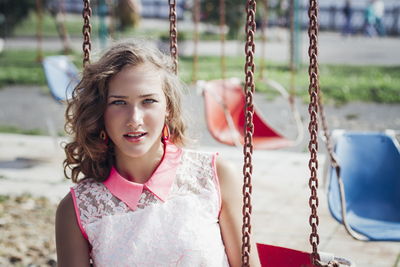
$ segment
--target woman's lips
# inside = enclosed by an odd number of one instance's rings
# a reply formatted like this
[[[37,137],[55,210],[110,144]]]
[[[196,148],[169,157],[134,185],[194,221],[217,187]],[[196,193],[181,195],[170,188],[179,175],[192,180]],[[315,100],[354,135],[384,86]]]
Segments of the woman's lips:
[[[130,132],[125,134],[124,133],[124,137],[128,142],[132,142],[134,143],[139,142],[144,139],[144,137],[148,134],[145,132]]]

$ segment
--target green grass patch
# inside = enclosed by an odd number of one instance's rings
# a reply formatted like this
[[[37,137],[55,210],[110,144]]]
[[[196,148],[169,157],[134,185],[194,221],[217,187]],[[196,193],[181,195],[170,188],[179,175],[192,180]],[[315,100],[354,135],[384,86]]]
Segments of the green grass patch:
[[[15,29],[13,36],[35,37],[37,32],[37,28],[38,20],[37,16],[35,12],[31,12],[28,17],[19,24]],[[66,16],[65,25],[67,31],[70,36],[82,36],[83,19],[81,15],[74,14]],[[58,37],[55,20],[50,14],[46,12],[43,16],[42,25],[42,37]],[[98,19],[94,16],[91,21],[92,27],[92,33],[96,34],[98,30]]]
[[[38,129],[22,129],[14,126],[6,125],[0,125],[0,133],[12,133],[16,134],[35,135],[44,135],[44,133],[42,130]]]
[[[319,70],[320,78],[320,86],[326,100],[340,104],[352,101],[358,101],[388,103],[400,103],[400,66],[359,66],[337,65],[321,65]],[[36,85],[45,86],[46,82],[42,66],[36,59],[37,55],[35,50],[8,50],[0,54],[0,86],[15,84]],[[205,56],[199,58],[196,79],[203,80],[221,79],[220,65],[220,58],[216,56]],[[287,65],[280,63],[267,62],[263,72],[264,77],[277,81],[290,91],[292,76]],[[296,95],[308,101],[308,67],[304,65],[300,67],[294,77]],[[237,77],[244,80],[244,57],[226,57],[226,77]],[[190,84],[192,80],[193,61],[191,57],[181,57],[179,65],[179,75],[184,82]],[[273,98],[279,94],[260,80],[260,69],[256,68],[255,78],[257,90],[265,93],[268,98]],[[80,68],[82,59],[79,53],[74,53],[72,57],[75,64]],[[57,53],[47,53],[44,55],[49,55]]]
[[[357,101],[387,103],[400,103],[400,66],[359,66],[337,65],[321,65],[319,70],[320,80],[320,87],[326,100],[341,104],[352,101]],[[263,71],[263,76],[276,81],[284,86],[287,90],[291,91],[291,83],[292,75],[288,68],[285,64],[274,63],[268,62]],[[220,63],[219,57],[203,57],[199,59],[197,79],[206,80],[221,78]],[[302,65],[294,76],[295,85],[294,88],[296,95],[308,101],[308,89],[309,83],[308,70],[308,66]],[[244,80],[244,58],[236,57],[231,57],[226,60],[227,71],[226,77],[238,77]],[[192,75],[192,57],[182,57],[180,63],[180,74],[184,81],[190,82]],[[270,98],[279,94],[276,91],[265,84],[259,79],[260,74],[260,70],[256,68],[256,90],[263,92]]]
[[[166,28],[145,29],[141,28],[139,23],[139,27],[129,27],[122,31],[115,31],[113,34],[114,39],[128,38],[157,39],[161,39],[167,37],[169,38],[169,24],[166,18]],[[36,37],[38,19],[35,12],[31,12],[28,17],[21,22],[15,29],[13,36],[20,37]],[[68,14],[65,18],[65,28],[70,36],[82,36],[83,19],[80,14]],[[43,14],[42,27],[42,37],[58,37],[55,19],[47,12]],[[99,26],[100,24],[99,19],[93,10],[93,15],[90,21],[92,26],[92,38],[98,37],[99,33]],[[199,35],[200,40],[220,40],[220,35],[216,33],[202,32]],[[184,40],[194,40],[194,29],[192,30],[180,31],[178,37]],[[228,40],[230,39],[227,35],[225,38]]]
[[[0,195],[0,203],[2,203],[8,201],[10,198],[10,196],[6,195]]]
[[[37,58],[37,52],[34,50],[8,50],[0,54],[0,88],[6,85],[36,85],[45,86],[46,82],[44,73],[41,62]],[[75,63],[79,66],[81,60],[78,55],[73,56]],[[55,54],[55,52],[51,53],[45,53],[44,56]]]

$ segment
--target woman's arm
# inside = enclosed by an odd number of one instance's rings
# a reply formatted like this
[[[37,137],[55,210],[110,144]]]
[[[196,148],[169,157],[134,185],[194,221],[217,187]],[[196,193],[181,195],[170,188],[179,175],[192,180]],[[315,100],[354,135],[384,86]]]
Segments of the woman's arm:
[[[58,267],[83,267],[90,266],[89,259],[89,245],[87,241],[83,236],[78,225],[71,193],[69,193],[60,203],[57,209],[56,216],[56,239],[57,255]]]
[[[218,159],[217,158],[216,166],[221,190],[222,206],[219,219],[222,236],[229,262],[231,267],[241,266],[241,248],[242,240],[241,242],[242,220],[242,186],[240,172],[235,169],[231,163]],[[258,258],[257,249],[254,242],[252,242],[251,247],[250,265],[253,267],[256,266],[260,266]]]

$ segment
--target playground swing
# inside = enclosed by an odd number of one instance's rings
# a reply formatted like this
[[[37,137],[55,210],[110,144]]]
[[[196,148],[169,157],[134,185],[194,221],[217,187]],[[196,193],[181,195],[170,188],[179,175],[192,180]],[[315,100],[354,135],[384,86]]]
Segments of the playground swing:
[[[36,1],[37,25],[37,57],[38,61],[42,62],[43,67],[46,79],[51,95],[58,101],[64,101],[70,98],[73,90],[79,81],[79,77],[78,70],[68,56],[62,55],[43,57],[42,46],[42,35],[43,11],[42,0]],[[64,52],[70,51],[70,45],[63,19],[56,19],[56,27],[63,42]],[[62,17],[64,18],[64,0],[59,0],[58,7]]]
[[[347,132],[343,130],[333,130],[331,140],[321,98],[319,96],[318,103],[323,129],[325,145],[328,153],[325,170],[325,179],[328,175],[327,197],[329,209],[333,217],[338,221],[343,224],[348,234],[357,240],[366,241],[400,241],[400,145],[396,137],[396,132],[388,129],[384,132]]]
[[[400,216],[399,212],[400,206],[400,146],[393,131],[387,131],[383,133],[371,132],[348,132],[341,130],[333,131],[334,150],[324,128],[329,155],[329,178],[327,194],[329,210],[334,218],[343,224],[347,232],[355,239],[365,241],[400,241]]]
[[[56,56],[51,56],[45,57],[42,63],[44,70],[48,86],[53,97],[58,101],[64,101],[70,99],[72,96],[72,92],[73,90],[79,82],[79,72],[77,68],[73,63],[69,57],[65,55],[58,55]]]
[[[76,87],[80,80],[79,71],[68,55],[56,55],[54,56],[48,56],[43,58],[42,63],[47,83],[51,94],[56,100],[61,102],[70,99],[72,96],[73,89]],[[99,16],[100,20],[99,31],[100,44],[105,47],[106,37],[105,15],[107,8],[105,0],[99,3]],[[62,38],[64,47],[64,51],[68,51],[69,47],[68,35],[62,20],[58,22],[57,28],[59,28],[60,35]],[[58,6],[61,13],[64,13],[64,0],[59,0]],[[42,10],[42,5],[37,5],[39,17],[41,16]],[[38,36],[41,35],[41,30],[38,31]],[[63,18],[66,15],[62,14]],[[90,13],[92,12],[90,8]],[[41,27],[37,28],[41,29]]]
[[[317,0],[310,0],[309,14],[310,18],[309,34],[310,42],[310,47],[309,51],[310,61],[309,71],[310,79],[310,85],[309,89],[310,99],[309,111],[310,117],[309,129],[311,138],[309,144],[309,148],[311,156],[309,163],[311,173],[309,184],[311,191],[309,202],[311,213],[309,220],[312,231],[309,241],[312,247],[312,253],[308,253],[285,248],[261,244],[257,244],[261,266],[283,267],[306,266],[310,267],[319,266],[338,266],[342,265],[353,266],[352,262],[342,258],[335,257],[331,254],[318,252],[319,237],[317,231],[319,220],[317,213],[318,201],[317,192],[318,184],[317,171],[318,167],[317,154],[318,141],[317,136],[318,123],[317,119],[318,109],[318,105],[317,101],[319,92],[318,77],[317,52],[317,43],[318,29],[317,23],[318,7]],[[243,173],[244,177],[243,194],[242,259],[242,266],[249,266],[251,225],[250,221],[251,213],[251,197],[252,187],[251,183],[252,173],[253,134],[256,126],[253,122],[254,116],[253,94],[255,90],[254,81],[254,58],[255,46],[254,42],[255,22],[255,12],[256,4],[255,0],[247,0],[246,11],[247,15],[246,26],[246,44],[245,48],[246,56],[245,72],[246,76],[246,81],[244,89],[245,97],[244,146],[243,144],[244,160]],[[171,55],[177,68],[177,32],[175,16],[174,17],[175,4],[170,2],[170,43]]]
[[[220,0],[219,4],[220,16],[221,62],[221,80],[201,81],[197,81],[197,86],[200,90],[204,98],[205,116],[208,129],[212,137],[219,142],[228,145],[241,147],[244,142],[244,135],[243,137],[245,116],[242,106],[245,100],[243,86],[238,78],[225,79],[225,60],[224,45],[225,41],[224,30],[225,5],[224,0]],[[263,82],[280,93],[289,102],[297,129],[297,136],[295,140],[291,140],[285,137],[278,131],[268,124],[257,107],[254,110],[254,121],[255,127],[253,137],[255,149],[277,149],[287,147],[295,146],[301,142],[303,138],[303,125],[294,103],[294,97],[288,93],[284,87],[275,81],[265,78],[261,78]],[[195,0],[194,10],[195,31],[193,60],[192,81],[196,81],[197,63],[198,30],[199,16],[199,0]],[[262,46],[265,47],[265,39]]]

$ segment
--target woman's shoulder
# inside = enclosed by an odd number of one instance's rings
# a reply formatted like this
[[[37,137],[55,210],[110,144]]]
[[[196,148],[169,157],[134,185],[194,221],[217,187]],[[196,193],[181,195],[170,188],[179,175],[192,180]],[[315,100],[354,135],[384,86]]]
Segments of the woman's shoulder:
[[[223,158],[219,157],[217,157],[216,160],[216,167],[217,173],[221,182],[226,182],[226,180],[230,180],[234,178],[239,176],[239,171],[232,162]]]
[[[216,169],[221,190],[222,199],[225,203],[227,200],[228,202],[232,199],[236,198],[241,195],[241,174],[240,170],[231,161],[218,157],[216,160]]]
[[[73,197],[70,191],[59,203],[56,211],[56,215],[57,221],[61,222],[65,222],[71,220],[71,218],[74,218],[75,214],[74,215],[75,210],[74,206]]]
[[[71,189],[75,190],[92,187],[97,187],[102,185],[102,182],[101,182],[94,178],[84,178],[80,180],[77,183],[71,187],[73,188]]]
[[[187,156],[196,157],[214,157],[219,154],[217,153],[219,152],[215,152],[207,151],[203,150],[189,147],[184,147],[183,149],[182,147],[183,155],[187,157]]]

